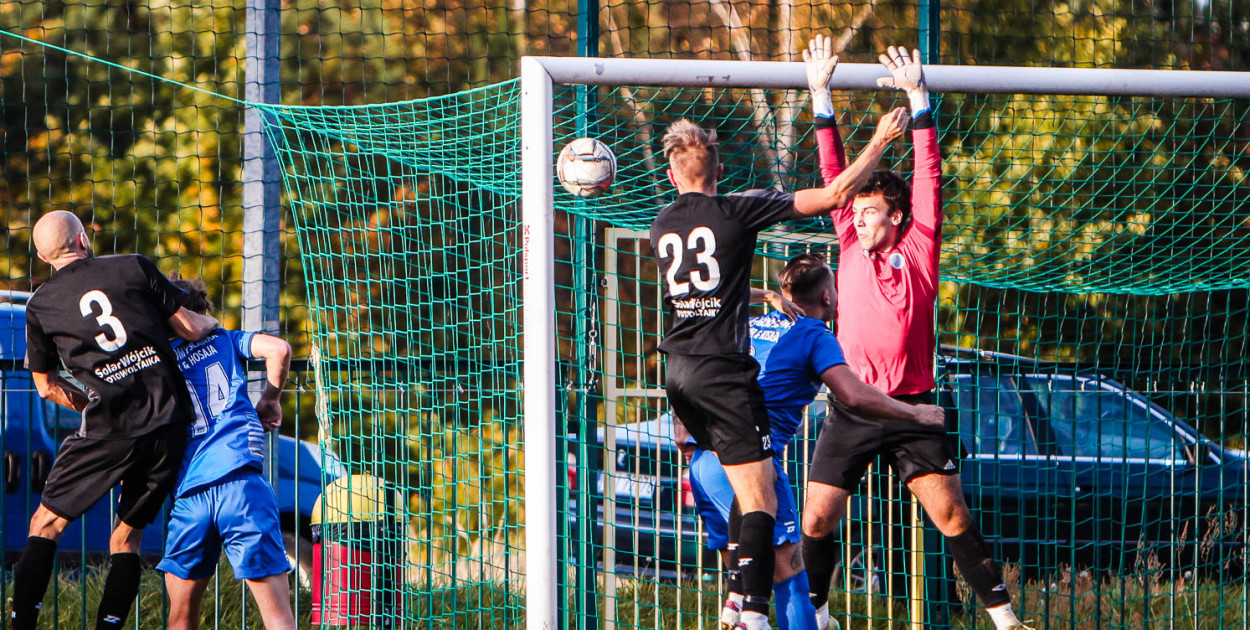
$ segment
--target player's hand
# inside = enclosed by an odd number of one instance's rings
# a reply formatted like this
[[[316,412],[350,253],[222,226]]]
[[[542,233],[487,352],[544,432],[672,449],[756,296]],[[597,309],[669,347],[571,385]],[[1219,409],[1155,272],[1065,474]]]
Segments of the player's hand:
[[[916,406],[916,421],[922,426],[941,429],[945,429],[945,411],[941,406],[924,404]]]
[[[828,89],[829,82],[836,68],[839,58],[833,54],[833,39],[827,36],[818,34],[809,43],[809,47],[801,52],[805,63],[809,88],[814,93]]]
[[[256,403],[256,408],[263,431],[275,431],[281,426],[282,420],[282,408],[278,397],[262,396],[260,400]]]
[[[926,89],[924,73],[920,60],[920,54],[918,50],[914,50],[910,55],[904,47],[889,46],[886,53],[880,55],[879,60],[892,76],[877,79],[877,83],[880,87],[897,89],[910,92]]]
[[[769,291],[765,293],[763,300],[770,307],[783,313],[793,321],[797,321],[798,317],[805,315],[805,311],[800,307],[780,294],[773,291]]]
[[[900,136],[906,131],[910,118],[906,108],[898,107],[883,115],[879,121],[871,141],[883,144],[888,144]]]

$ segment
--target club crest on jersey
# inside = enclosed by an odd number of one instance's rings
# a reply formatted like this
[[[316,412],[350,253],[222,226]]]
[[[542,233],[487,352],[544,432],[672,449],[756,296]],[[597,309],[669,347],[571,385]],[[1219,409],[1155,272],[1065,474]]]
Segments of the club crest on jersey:
[[[897,251],[890,254],[887,259],[890,266],[895,269],[902,269],[905,261],[902,253]]]

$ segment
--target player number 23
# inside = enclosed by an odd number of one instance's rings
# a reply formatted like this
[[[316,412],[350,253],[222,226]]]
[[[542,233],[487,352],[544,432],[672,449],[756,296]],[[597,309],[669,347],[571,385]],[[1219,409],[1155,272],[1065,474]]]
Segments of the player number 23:
[[[671,259],[666,276],[670,296],[684,295],[689,292],[691,284],[699,291],[712,291],[720,284],[721,275],[718,262],[713,255],[716,249],[715,233],[707,226],[700,226],[691,231],[683,247],[681,236],[675,233],[665,233],[659,240],[660,255]],[[694,253],[696,265],[700,265],[689,272],[689,282],[679,281],[677,275],[681,267],[684,254],[688,251]],[[701,269],[706,267],[706,277]]]
[[[84,294],[80,300],[80,312],[85,317],[94,316],[98,324],[108,329],[109,335],[102,333],[93,337],[104,352],[113,352],[124,346],[127,340],[127,333],[121,321],[113,315],[113,308],[107,295],[98,290],[92,290]],[[94,305],[99,306],[100,313],[96,315]]]

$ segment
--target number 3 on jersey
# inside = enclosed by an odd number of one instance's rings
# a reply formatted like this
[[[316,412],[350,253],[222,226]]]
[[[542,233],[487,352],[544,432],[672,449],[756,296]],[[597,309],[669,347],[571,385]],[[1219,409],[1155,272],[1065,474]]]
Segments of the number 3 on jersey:
[[[80,311],[83,317],[94,316],[97,323],[110,331],[112,338],[104,333],[98,334],[94,338],[101,349],[107,352],[113,352],[123,347],[128,339],[126,331],[121,321],[113,315],[113,308],[107,295],[100,290],[91,290],[81,296],[80,303]],[[100,313],[96,315],[93,305],[99,307]]]
[[[205,368],[205,379],[207,400],[201,400],[195,384],[188,379],[187,386],[192,398],[196,420],[191,426],[189,432],[191,437],[203,436],[210,428],[210,420],[215,420],[222,412],[227,404],[230,380],[220,362],[215,362]]]
[[[666,275],[669,296],[680,296],[690,292],[691,283],[697,291],[713,291],[719,286],[721,277],[719,265],[714,255],[716,248],[715,233],[707,226],[700,226],[691,231],[684,245],[678,233],[667,233],[661,236],[658,245],[660,255],[671,259]],[[678,280],[677,276],[680,270],[684,255],[688,250],[694,254],[697,267],[688,273],[689,282]],[[706,267],[706,277],[701,269]]]

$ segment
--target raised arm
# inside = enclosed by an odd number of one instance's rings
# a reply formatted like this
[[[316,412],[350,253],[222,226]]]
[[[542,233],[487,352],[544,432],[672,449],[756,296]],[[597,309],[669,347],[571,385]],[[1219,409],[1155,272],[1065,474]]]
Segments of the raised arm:
[[[199,341],[220,326],[218,321],[213,317],[193,312],[184,307],[180,307],[168,321],[169,325],[178,336],[189,341]]]
[[[794,195],[795,215],[802,217],[816,216],[846,206],[863,186],[879,162],[889,144],[907,129],[908,116],[906,109],[899,107],[882,116],[872,138],[866,147],[849,167],[822,188],[798,190]]]
[[[865,416],[916,422],[924,426],[937,427],[944,427],[944,410],[936,405],[910,405],[894,399],[861,381],[845,363],[827,369],[820,375],[823,381],[834,395],[854,413]]]
[[[87,393],[82,389],[74,385],[58,373],[31,372],[32,379],[40,397],[72,410],[80,412],[85,409],[89,401]]]
[[[832,53],[832,39],[824,35],[816,35],[803,52],[812,103],[822,184],[829,185],[846,167],[845,151],[836,123],[836,117],[828,84],[836,68],[838,57]]]
[[[819,158],[819,168],[824,186],[831,183],[846,169],[846,158],[845,149],[838,129],[830,91],[828,84],[836,67],[838,59],[832,52],[832,39],[823,35],[817,35],[803,52],[813,107],[813,118]],[[845,247],[848,241],[855,239],[852,215],[849,204],[832,210],[831,217],[835,224],[835,232]]]
[[[266,367],[266,383],[265,390],[257,403],[256,407],[262,426],[265,430],[275,430],[280,427],[282,419],[280,396],[289,374],[292,350],[289,343],[280,338],[263,334],[255,334],[252,338],[250,347],[252,356],[265,361]]]
[[[914,172],[912,191],[912,225],[909,231],[910,238],[916,239],[918,244],[932,249],[933,271],[936,275],[938,248],[940,244],[942,215],[941,204],[941,160],[935,124],[918,49],[909,54],[905,48],[892,46],[878,58],[892,76],[877,80],[881,86],[903,90],[907,93],[913,122]]]
[[[803,309],[777,292],[765,289],[759,289],[754,287],[750,289],[750,304],[754,305],[765,304],[774,309],[783,313],[793,321],[797,321],[797,317],[805,314]]]

